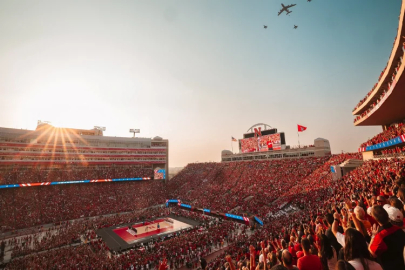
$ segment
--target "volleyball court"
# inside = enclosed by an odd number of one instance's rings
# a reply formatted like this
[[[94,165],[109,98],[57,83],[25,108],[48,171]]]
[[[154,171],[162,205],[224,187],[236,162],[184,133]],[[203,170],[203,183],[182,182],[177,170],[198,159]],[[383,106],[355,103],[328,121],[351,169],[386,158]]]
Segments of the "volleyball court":
[[[112,230],[121,238],[128,243],[132,243],[142,239],[146,237],[157,235],[162,233],[166,233],[173,232],[190,227],[193,227],[185,223],[174,220],[170,218],[164,218],[156,220],[150,221],[146,221],[141,223],[130,225]]]

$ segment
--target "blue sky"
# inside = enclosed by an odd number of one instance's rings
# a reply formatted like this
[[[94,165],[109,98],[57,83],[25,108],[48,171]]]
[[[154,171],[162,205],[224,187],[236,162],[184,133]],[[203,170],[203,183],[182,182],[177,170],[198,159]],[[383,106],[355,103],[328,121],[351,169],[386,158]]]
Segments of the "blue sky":
[[[231,148],[230,136],[241,138],[243,133],[255,123],[264,122],[286,133],[287,144],[297,145],[296,123],[307,126],[308,130],[300,135],[301,144],[312,144],[315,138],[322,137],[330,140],[333,152],[356,151],[359,145],[380,131],[382,127],[354,127],[351,112],[354,107],[375,84],[389,57],[396,33],[401,0],[384,1],[314,0],[309,4],[304,0],[287,1],[270,0],[244,1],[236,0],[166,1],[3,1],[0,6],[0,126],[35,129],[37,120],[48,120],[58,126],[88,128],[98,125],[107,127],[106,136],[130,136],[128,128],[141,128],[141,136],[150,137],[158,135],[170,140],[170,166],[182,166],[195,161],[219,161],[221,150]],[[290,16],[276,15],[282,4],[297,4]]]

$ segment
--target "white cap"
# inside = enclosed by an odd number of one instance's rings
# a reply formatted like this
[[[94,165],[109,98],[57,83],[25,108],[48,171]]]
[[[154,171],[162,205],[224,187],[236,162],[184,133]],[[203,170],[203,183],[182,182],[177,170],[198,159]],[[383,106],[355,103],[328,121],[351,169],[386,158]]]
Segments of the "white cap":
[[[263,259],[264,257],[262,253],[259,257],[259,262],[263,262]]]
[[[387,211],[389,218],[392,224],[395,225],[402,227],[403,225],[403,216],[402,212],[398,209],[390,205],[386,204],[383,208]]]

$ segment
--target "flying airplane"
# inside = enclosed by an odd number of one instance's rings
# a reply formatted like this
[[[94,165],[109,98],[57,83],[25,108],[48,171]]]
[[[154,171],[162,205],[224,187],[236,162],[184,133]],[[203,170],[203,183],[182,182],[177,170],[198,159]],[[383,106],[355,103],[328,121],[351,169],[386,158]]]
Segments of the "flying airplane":
[[[296,25],[294,25],[294,29],[297,29],[299,27]]]
[[[291,11],[288,9],[297,5],[295,4],[285,6],[284,4],[280,4],[282,5],[282,9],[279,11],[278,16],[285,11],[286,12],[286,16],[287,15],[292,12],[293,11]]]
[[[267,29],[267,25],[264,25],[264,29]]]

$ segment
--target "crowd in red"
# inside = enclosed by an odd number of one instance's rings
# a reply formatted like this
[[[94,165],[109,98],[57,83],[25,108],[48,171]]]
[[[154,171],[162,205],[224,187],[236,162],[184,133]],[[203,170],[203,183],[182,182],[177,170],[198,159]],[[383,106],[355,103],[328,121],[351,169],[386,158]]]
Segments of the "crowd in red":
[[[404,123],[400,123],[393,125],[388,128],[382,132],[376,135],[372,138],[366,142],[360,145],[362,146],[359,147],[365,147],[381,143],[387,141],[388,141],[402,135],[405,135],[405,127]]]
[[[378,83],[382,77],[386,69],[385,67],[384,69],[381,73],[379,77],[377,84],[376,82],[375,84],[372,88],[363,99],[359,101],[359,102],[356,106],[352,111],[354,111],[362,105],[367,99],[375,89],[377,87]]]
[[[161,181],[135,181],[133,182],[115,182],[61,185],[57,185],[33,187],[8,189],[4,189],[0,190],[0,203],[1,207],[0,216],[0,232],[4,232],[36,226],[44,224],[56,223],[68,220],[114,213],[134,211],[155,205],[160,203],[164,203],[166,196],[164,185]]]
[[[362,166],[351,172],[338,182],[333,182],[329,174],[322,177],[322,168],[316,171],[295,187],[281,195],[287,201],[300,207],[302,210],[278,216],[269,216],[264,218],[265,225],[262,230],[258,230],[246,241],[238,242],[230,246],[223,255],[208,264],[208,269],[220,269],[224,264],[229,267],[235,264],[238,269],[252,269],[251,255],[262,255],[266,252],[267,260],[259,262],[259,269],[263,269],[266,263],[268,269],[294,269],[293,265],[297,265],[299,270],[312,269],[405,269],[403,253],[405,244],[404,221],[405,184],[404,173],[405,162],[402,158],[389,160],[368,161]],[[224,257],[227,252],[235,261]],[[253,247],[252,251],[248,250],[249,244]],[[263,209],[268,207],[263,203]]]
[[[358,108],[366,101],[376,88],[386,70],[387,67],[385,67],[383,71],[381,73],[378,79],[378,81],[373,87],[362,100],[359,101],[359,102],[352,111],[354,112],[354,111]],[[388,89],[389,89],[397,74],[402,63],[403,58],[402,56],[398,58],[396,62],[396,66],[394,69],[393,74],[392,72],[390,83],[388,83]],[[379,99],[370,106],[374,107],[379,102],[386,93],[387,90],[384,90]],[[402,46],[402,50],[405,54],[405,41]],[[396,38],[395,39],[393,44],[395,44]],[[393,65],[395,63],[394,61]],[[383,87],[379,88],[382,89],[382,88]],[[357,121],[356,118],[355,121]]]
[[[396,64],[396,65],[393,71],[390,79],[387,85],[385,86],[381,86],[380,89],[381,94],[378,97],[363,113],[359,115],[354,119],[354,123],[358,121],[369,114],[374,107],[376,107],[387,94],[391,87],[395,87],[395,83],[396,83],[395,79],[398,72],[402,64],[403,58],[402,56],[397,59]],[[375,89],[377,85],[376,83],[373,88],[367,95],[364,99],[360,101],[353,111],[354,111],[364,103]],[[380,80],[385,70],[381,73],[379,80]]]
[[[177,214],[197,219],[203,223],[202,228],[190,230],[164,242],[153,243],[141,251],[135,250],[119,255],[110,254],[102,241],[95,238],[94,230],[99,227],[131,222],[139,215],[134,212],[128,214],[85,220],[59,227],[58,237],[49,231],[41,241],[25,238],[31,249],[14,244],[15,257],[71,243],[80,236],[91,242],[74,247],[65,247],[14,259],[7,265],[7,269],[48,269],[53,267],[76,269],[159,269],[159,261],[166,257],[166,265],[172,269],[187,265],[197,266],[197,261],[225,242],[228,246],[221,255],[208,263],[207,269],[236,269],[241,270],[256,269],[296,269],[291,265],[297,265],[299,270],[314,269],[378,269],[405,269],[403,258],[403,248],[405,244],[405,234],[402,230],[405,198],[404,159],[368,161],[339,180],[333,180],[329,170],[331,165],[339,164],[348,159],[360,158],[359,154],[344,154],[326,158],[314,158],[243,162],[190,164],[167,184],[159,182],[129,183],[110,183],[95,185],[74,185],[59,187],[28,188],[5,193],[1,197],[6,214],[0,213],[2,220],[10,221],[20,211],[12,209],[11,203],[19,204],[23,212],[22,216],[32,215],[41,222],[47,220],[51,222],[139,209],[161,203],[165,198],[178,199],[196,206],[227,212],[246,214],[252,213],[262,217],[265,225],[250,234],[229,222],[217,223],[191,212],[175,210]],[[145,210],[141,215],[162,216],[169,210],[159,209]],[[12,223],[15,227],[22,222],[22,227],[31,226],[31,222],[18,218]],[[386,231],[395,236],[395,242],[385,238]],[[35,201],[43,211],[28,206]],[[48,220],[41,212],[52,211]],[[90,196],[93,200],[87,200],[84,196]],[[395,243],[400,243],[402,248],[398,248]],[[380,231],[374,229],[379,224]],[[96,203],[89,203],[95,199]]]
[[[377,157],[396,157],[403,156],[405,152],[405,146],[401,147],[397,147],[385,150],[382,150],[381,153],[375,153],[374,156]]]
[[[147,210],[89,220],[76,221],[75,226],[69,223],[63,224],[61,228],[68,229],[76,235],[84,236],[86,244],[73,247],[66,246],[66,243],[56,246],[45,240],[45,244],[33,246],[31,239],[36,237],[24,237],[20,239],[10,239],[7,244],[13,246],[13,256],[16,257],[57,247],[62,247],[42,253],[38,253],[28,256],[17,258],[7,265],[7,269],[50,269],[54,267],[62,269],[139,269],[153,269],[159,265],[159,261],[164,257],[171,269],[179,268],[190,264],[196,266],[199,258],[210,254],[215,247],[220,248],[225,242],[229,244],[238,239],[237,232],[237,225],[231,222],[218,222],[194,213],[177,209],[171,210],[159,208]],[[201,226],[178,233],[175,237],[164,241],[157,239],[144,246],[135,248],[118,255],[107,256],[109,249],[100,239],[96,239],[95,230],[103,227],[134,222],[139,222],[147,218],[151,219],[170,214],[185,216],[190,219],[195,219],[200,221]],[[69,238],[65,233],[57,238],[61,238]],[[46,248],[46,244],[51,244]]]

